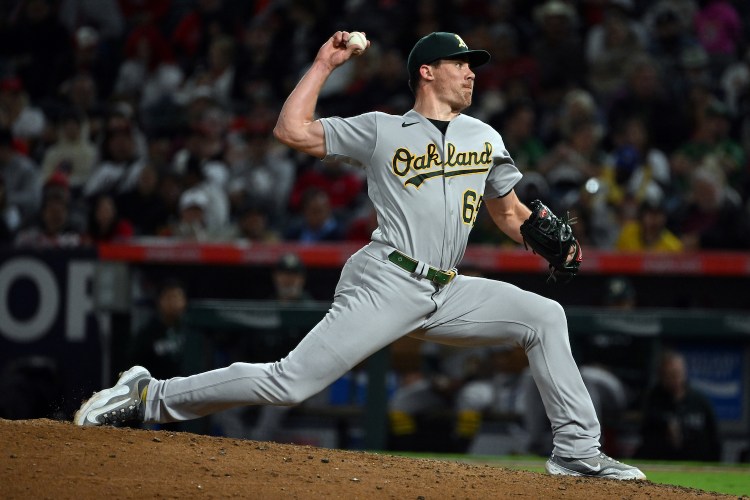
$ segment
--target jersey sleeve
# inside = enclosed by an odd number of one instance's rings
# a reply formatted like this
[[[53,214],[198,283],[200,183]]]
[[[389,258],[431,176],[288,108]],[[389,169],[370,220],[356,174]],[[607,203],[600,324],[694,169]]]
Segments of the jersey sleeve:
[[[377,115],[374,111],[349,118],[333,117],[320,119],[324,129],[326,152],[325,160],[338,160],[359,167],[364,168],[369,162],[374,152],[377,138]]]
[[[500,153],[493,158],[493,164],[491,168],[485,184],[485,191],[484,196],[487,198],[496,198],[504,196],[509,193],[522,177],[521,173],[515,165],[509,153],[503,148]]]

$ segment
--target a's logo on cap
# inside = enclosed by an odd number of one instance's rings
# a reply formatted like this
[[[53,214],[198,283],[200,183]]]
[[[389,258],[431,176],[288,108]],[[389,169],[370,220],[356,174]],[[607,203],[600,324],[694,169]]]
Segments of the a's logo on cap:
[[[458,47],[462,47],[468,50],[468,47],[459,35],[455,34],[454,35],[455,37],[458,41]]]

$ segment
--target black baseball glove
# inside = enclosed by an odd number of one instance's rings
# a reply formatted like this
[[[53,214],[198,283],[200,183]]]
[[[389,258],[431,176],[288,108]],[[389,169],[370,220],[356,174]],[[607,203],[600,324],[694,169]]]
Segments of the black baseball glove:
[[[569,281],[578,271],[582,261],[582,249],[574,236],[570,224],[575,222],[568,219],[567,215],[563,218],[558,218],[539,200],[533,200],[529,206],[532,212],[529,218],[521,225],[520,229],[526,249],[531,248],[533,252],[541,256],[549,262],[550,274],[548,280],[557,281],[557,277],[562,277],[565,282]]]

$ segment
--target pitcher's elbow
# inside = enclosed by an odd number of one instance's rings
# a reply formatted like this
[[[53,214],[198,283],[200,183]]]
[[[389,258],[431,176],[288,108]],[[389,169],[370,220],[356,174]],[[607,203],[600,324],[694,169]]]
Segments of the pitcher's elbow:
[[[275,139],[284,144],[288,145],[290,140],[288,132],[283,125],[277,122],[277,123],[273,129],[273,135]]]

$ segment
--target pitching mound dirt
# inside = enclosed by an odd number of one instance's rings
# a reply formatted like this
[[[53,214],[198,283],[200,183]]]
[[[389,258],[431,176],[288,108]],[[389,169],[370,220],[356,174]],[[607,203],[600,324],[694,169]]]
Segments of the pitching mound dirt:
[[[46,420],[9,421],[0,419],[0,485],[4,499],[55,498],[206,498],[229,497],[268,499],[284,498],[407,499],[499,499],[503,498],[640,499],[733,498],[692,489],[659,485],[648,482],[627,482],[574,478],[561,478],[485,465],[472,465],[441,460],[413,459],[380,454],[211,437],[184,433],[107,428],[81,428],[69,423]]]

